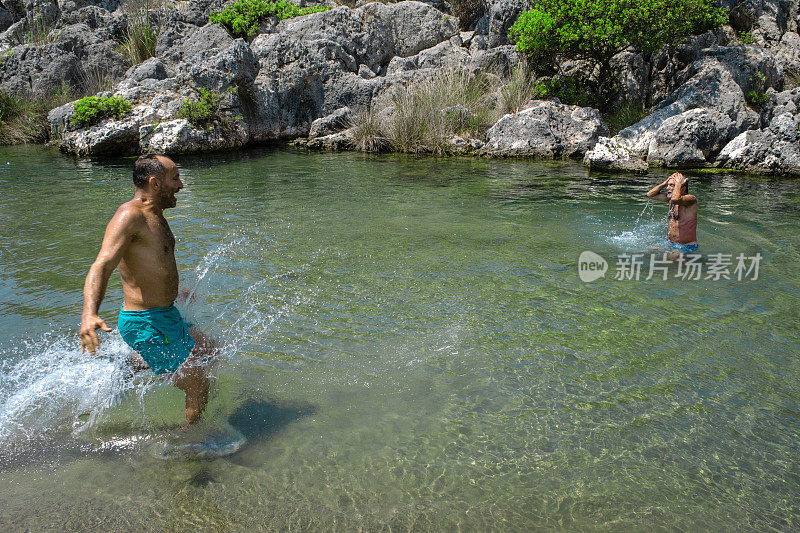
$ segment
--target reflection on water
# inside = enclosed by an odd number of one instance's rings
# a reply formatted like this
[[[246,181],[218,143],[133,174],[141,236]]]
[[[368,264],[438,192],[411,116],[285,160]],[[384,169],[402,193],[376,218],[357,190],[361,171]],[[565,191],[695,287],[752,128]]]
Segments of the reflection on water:
[[[128,352],[116,332],[106,335],[100,357],[80,355],[76,337],[83,279],[114,208],[130,196],[130,160],[77,161],[35,148],[4,149],[0,170],[0,448],[0,522],[21,530],[47,527],[136,529],[441,529],[788,530],[799,528],[798,341],[798,183],[737,175],[690,176],[701,206],[698,236],[702,253],[763,254],[759,281],[616,281],[609,276],[586,285],[577,277],[577,255],[587,249],[609,258],[621,253],[647,253],[664,243],[666,205],[643,196],[662,177],[592,175],[576,164],[262,151],[178,158],[185,187],[168,216],[175,234],[181,279],[194,295],[185,314],[224,345],[208,411],[197,432],[213,432],[228,422],[249,440],[235,455],[221,459],[159,458],[153,446],[165,439],[189,438],[175,430],[182,417],[182,393],[145,373],[131,377],[121,364]],[[100,314],[113,325],[122,295],[115,275]]]

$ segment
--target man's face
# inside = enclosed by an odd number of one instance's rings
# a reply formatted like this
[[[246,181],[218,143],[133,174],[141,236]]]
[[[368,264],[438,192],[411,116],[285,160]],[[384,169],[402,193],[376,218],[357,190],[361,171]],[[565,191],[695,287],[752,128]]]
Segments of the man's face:
[[[665,188],[667,196],[671,196],[673,192],[676,185],[676,179],[677,178],[671,177],[667,180],[667,184]],[[681,191],[684,192],[688,190],[685,184],[684,187],[685,191]]]
[[[164,178],[160,180],[159,197],[161,201],[161,206],[163,209],[175,207],[177,202],[175,194],[183,188],[183,184],[179,177],[179,173],[177,167],[171,159],[164,157],[158,157],[165,169],[165,174]]]

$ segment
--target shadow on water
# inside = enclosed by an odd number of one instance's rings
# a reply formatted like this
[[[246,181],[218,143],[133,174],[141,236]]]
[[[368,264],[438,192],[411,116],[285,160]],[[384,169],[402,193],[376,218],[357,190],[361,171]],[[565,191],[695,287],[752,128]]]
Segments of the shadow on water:
[[[250,400],[239,407],[228,417],[228,422],[245,436],[251,442],[262,440],[267,440],[293,422],[305,416],[313,415],[316,411],[315,406],[308,404],[281,404],[272,401],[256,400]]]

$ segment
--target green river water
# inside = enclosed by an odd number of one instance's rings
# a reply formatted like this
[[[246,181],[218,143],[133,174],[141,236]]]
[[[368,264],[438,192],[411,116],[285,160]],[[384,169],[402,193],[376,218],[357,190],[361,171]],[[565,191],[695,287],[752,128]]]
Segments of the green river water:
[[[702,279],[678,279],[677,265],[648,281],[649,254],[663,252],[666,204],[647,202],[644,193],[667,174],[608,176],[589,172],[578,164],[478,159],[321,154],[271,149],[176,158],[185,185],[176,208],[165,212],[177,239],[176,257],[183,281],[196,295],[185,314],[224,345],[208,410],[197,432],[229,422],[249,439],[233,456],[210,460],[187,457],[159,458],[153,448],[182,421],[182,393],[168,385],[125,379],[121,361],[128,352],[116,331],[104,335],[99,357],[81,355],[76,344],[84,278],[115,207],[132,197],[131,160],[75,160],[50,150],[22,147],[0,149],[0,523],[4,531],[73,530],[199,530],[530,531],[787,531],[800,529],[800,371],[797,297],[800,292],[800,182],[732,174],[688,174],[700,204],[699,238],[704,268],[711,268],[710,254],[762,255],[757,279]],[[578,277],[578,255],[591,250],[609,261],[607,276],[587,284]],[[641,279],[614,280],[619,254],[645,253]],[[118,275],[114,273],[100,315],[114,325],[122,298]]]

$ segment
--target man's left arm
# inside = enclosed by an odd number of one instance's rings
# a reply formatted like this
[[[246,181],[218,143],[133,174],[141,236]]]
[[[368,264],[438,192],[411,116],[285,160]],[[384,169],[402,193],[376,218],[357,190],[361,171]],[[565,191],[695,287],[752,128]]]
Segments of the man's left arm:
[[[670,202],[679,206],[686,207],[695,204],[697,201],[696,197],[690,194],[681,195],[681,193],[683,186],[687,179],[682,176],[678,178],[670,198]]]

